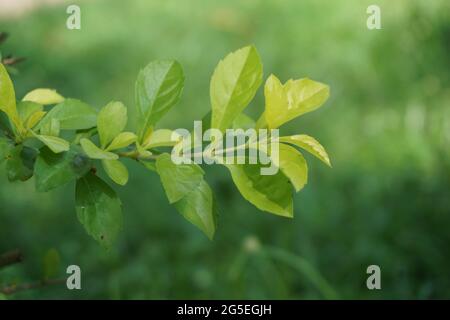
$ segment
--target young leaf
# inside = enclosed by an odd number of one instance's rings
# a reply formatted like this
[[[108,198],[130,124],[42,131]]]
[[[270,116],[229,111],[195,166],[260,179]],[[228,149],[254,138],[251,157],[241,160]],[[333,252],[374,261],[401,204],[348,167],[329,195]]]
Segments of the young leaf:
[[[112,180],[116,183],[123,186],[127,184],[129,176],[128,171],[125,165],[118,160],[102,160],[102,164],[105,171]]]
[[[53,136],[40,135],[34,134],[34,136],[47,146],[50,149],[55,153],[60,153],[69,150],[70,146],[69,142],[61,138]]]
[[[263,116],[269,128],[277,128],[287,122],[308,112],[314,111],[322,105],[329,97],[329,88],[327,85],[305,78],[297,80],[289,80],[283,85],[276,76],[270,75],[266,82],[264,89],[266,104]]]
[[[290,180],[294,187],[297,192],[301,190],[307,182],[307,177],[308,171],[307,164],[301,153],[294,148],[284,144],[279,144],[279,163],[274,165],[280,166],[279,167],[286,177]]]
[[[86,232],[106,248],[110,247],[112,243],[116,238],[122,227],[122,221],[121,202],[114,191],[101,179],[92,173],[88,173],[77,181],[76,188],[76,210],[79,221],[84,227]]]
[[[254,46],[248,46],[227,55],[224,60],[220,61],[213,74],[210,85],[210,96],[212,108],[212,113],[211,126],[223,131],[231,126],[234,120],[247,106],[256,94],[257,90],[261,83],[263,74],[263,70],[259,55]]]
[[[141,70],[137,78],[135,90],[135,97],[137,109],[137,113],[139,117],[138,123],[139,131],[139,138],[141,143],[146,131],[156,123],[178,102],[184,85],[184,77],[182,67],[177,61],[169,60],[153,61]]]
[[[8,180],[12,182],[18,180],[25,181],[32,177],[35,163],[37,155],[37,151],[29,147],[21,145],[18,145],[9,150],[7,157],[6,165],[6,169],[8,174]]]
[[[114,160],[115,160],[119,159],[117,154],[106,151],[103,150],[98,147],[91,141],[88,139],[84,138],[80,140],[80,143],[82,147],[84,152],[92,159]]]
[[[67,130],[72,130],[87,129],[96,126],[96,110],[90,106],[78,100],[72,99],[67,99],[52,108],[47,114],[41,122],[37,128],[43,127],[53,120],[58,120],[60,125],[60,129]]]
[[[271,212],[271,213],[287,217],[293,217],[293,209],[291,185],[285,175],[281,171],[274,175],[261,175],[260,172],[261,165],[226,165],[231,174],[233,181],[244,198],[261,210]]]
[[[331,163],[328,155],[325,149],[317,140],[310,136],[306,135],[294,135],[292,136],[279,137],[279,141],[282,142],[292,144],[297,146],[309,152],[329,166],[331,167]]]
[[[34,102],[26,101],[20,101],[17,106],[17,110],[19,115],[19,117],[22,122],[23,123],[27,122],[27,121],[31,115],[38,111],[43,111],[43,106]]]
[[[19,119],[18,113],[16,107],[16,103],[14,87],[12,82],[3,64],[0,63],[0,110],[6,113],[10,120],[19,131],[22,129],[21,123]]]
[[[209,239],[213,239],[217,223],[216,221],[217,215],[212,192],[208,184],[203,179],[199,185],[179,201],[174,204],[177,210],[189,221],[205,233]]]
[[[158,129],[160,130],[155,130],[144,143],[143,146],[145,149],[149,149],[158,147],[167,146],[173,146],[179,141],[175,140],[172,140],[172,137],[173,131],[168,129]]]
[[[25,97],[21,100],[25,101],[29,101],[34,102],[38,104],[45,105],[49,105],[56,104],[60,103],[64,101],[64,97],[63,97],[55,91],[57,90],[43,88],[39,88],[31,91],[25,95]]]
[[[124,148],[137,141],[137,137],[134,133],[130,132],[122,132],[114,138],[110,145],[106,148],[106,151],[110,151],[119,149]]]
[[[203,179],[204,172],[197,164],[182,164],[178,165],[172,162],[170,155],[166,153],[159,155],[156,161],[156,169],[159,175],[166,194],[171,204],[180,200],[197,187]]]
[[[97,127],[100,140],[101,148],[105,149],[108,144],[117,136],[122,132],[126,125],[127,121],[127,108],[120,102],[116,102],[114,101],[109,103],[104,107],[100,111],[97,116]]]
[[[37,111],[31,115],[27,120],[25,124],[26,129],[31,129],[38,124],[40,120],[45,116],[46,112],[44,111]]]
[[[233,129],[241,129],[246,130],[250,128],[254,128],[255,126],[255,122],[252,118],[247,115],[243,113],[240,113],[234,120],[232,125]]]
[[[41,149],[34,168],[35,176],[36,189],[41,192],[46,192],[60,186],[64,185],[69,182],[77,179],[83,176],[91,169],[92,165],[91,160],[77,150],[75,149],[71,149],[67,152],[58,154],[53,153],[49,148],[45,147]]]

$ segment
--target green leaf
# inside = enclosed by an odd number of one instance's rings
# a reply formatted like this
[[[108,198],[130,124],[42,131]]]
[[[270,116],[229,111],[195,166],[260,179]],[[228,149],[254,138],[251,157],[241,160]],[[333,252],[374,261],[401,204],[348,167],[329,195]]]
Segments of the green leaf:
[[[60,153],[69,150],[70,146],[69,142],[61,138],[53,136],[39,135],[35,134],[33,135],[43,143],[55,153]]]
[[[114,101],[109,103],[99,111],[97,118],[97,127],[100,140],[101,148],[105,149],[108,144],[117,136],[123,131],[126,125],[127,121],[127,110],[123,103]]]
[[[253,46],[248,46],[227,55],[224,60],[220,61],[215,70],[212,77],[210,87],[210,96],[212,108],[212,119],[211,121],[212,127],[223,131],[231,126],[234,120],[247,106],[256,94],[257,90],[261,83],[263,74],[263,69],[258,52]]]
[[[47,114],[38,127],[39,128],[43,127],[49,123],[53,119],[58,120],[60,125],[60,129],[67,130],[72,130],[87,129],[96,126],[96,110],[90,106],[78,100],[72,99],[66,99],[61,103],[52,108]]]
[[[79,221],[84,227],[87,233],[102,245],[107,248],[111,246],[113,242],[117,237],[122,227],[122,217],[121,202],[114,191],[102,179],[91,173],[89,173],[78,180],[76,186],[76,210]]]
[[[58,251],[55,249],[51,249],[46,252],[46,253],[43,259],[43,276],[44,280],[47,280],[56,276],[57,276],[60,270],[60,257]]]
[[[247,115],[243,113],[241,113],[235,118],[232,125],[233,129],[241,129],[246,130],[252,128],[254,128],[256,123],[255,122],[252,118]]]
[[[171,204],[178,201],[184,197],[197,187],[203,179],[204,172],[197,164],[182,164],[178,165],[172,162],[170,155],[166,153],[159,155],[156,161],[156,169],[159,175],[166,194]]]
[[[18,145],[9,150],[7,157],[6,166],[9,181],[16,181],[18,180],[25,181],[32,177],[35,163],[38,152],[34,149],[26,146]]]
[[[297,192],[301,190],[307,182],[307,178],[308,172],[307,164],[303,156],[294,148],[284,144],[279,144],[279,159],[277,164],[275,161],[275,165],[279,166],[279,167],[286,177],[290,180],[294,187]]]
[[[64,101],[64,97],[63,97],[55,91],[57,90],[43,88],[39,88],[31,91],[25,95],[25,97],[21,100],[25,101],[29,101],[34,102],[38,104],[45,105],[49,105],[56,104],[60,103]]]
[[[60,123],[58,119],[50,119],[52,120],[45,122],[42,126],[42,122],[34,129],[37,130],[40,128],[40,132],[42,135],[53,136],[59,136],[60,132]]]
[[[43,111],[43,106],[34,102],[26,101],[22,101],[18,103],[17,108],[19,116],[20,120],[21,118],[22,123],[24,123],[28,120],[31,115],[38,111]]]
[[[315,110],[321,106],[329,97],[329,86],[322,83],[305,78],[297,80],[289,80],[283,85],[276,76],[270,75],[265,84],[264,92],[266,104],[263,116],[269,128],[276,128],[289,121],[304,114]]]
[[[1,137],[0,138],[0,165],[5,161],[10,153],[11,149],[13,148],[13,144],[8,139]]]
[[[152,171],[156,172],[157,170],[156,171],[156,166],[155,162],[151,161],[145,161],[139,160],[140,163],[149,170]]]
[[[129,175],[126,166],[118,160],[102,160],[102,164],[105,171],[112,180],[116,183],[123,186],[128,182]]]
[[[168,129],[158,129],[160,130],[155,130],[149,137],[147,141],[143,143],[143,148],[148,149],[159,147],[168,146],[173,146],[178,143],[178,140],[172,140],[172,137],[173,131]]]
[[[179,100],[184,84],[184,77],[182,67],[177,61],[169,60],[158,60],[150,63],[145,68],[141,70],[137,78],[135,89],[135,96],[137,111],[139,118],[138,122],[140,143],[146,131],[161,119]]]
[[[47,113],[44,111],[37,111],[30,115],[25,124],[25,128],[27,129],[31,129],[34,128],[45,115]]]
[[[309,152],[329,166],[331,167],[331,163],[328,155],[325,149],[317,140],[310,136],[306,135],[294,135],[292,136],[279,137],[279,141],[282,142],[292,144],[297,146]]]
[[[261,210],[271,212],[271,213],[287,217],[293,217],[293,209],[291,185],[286,176],[280,171],[274,175],[261,175],[260,171],[261,165],[226,165],[231,174],[233,181],[244,198]]]
[[[106,148],[106,151],[110,151],[119,149],[124,148],[137,141],[137,137],[134,133],[130,132],[122,132],[114,138],[110,145]]]
[[[62,154],[56,154],[46,147],[41,149],[34,168],[35,176],[36,189],[41,192],[46,192],[66,184],[83,176],[92,168],[92,161],[76,149],[70,149],[69,151]]]
[[[84,152],[92,159],[112,160],[116,160],[118,159],[118,155],[117,154],[106,151],[103,150],[98,147],[91,141],[88,139],[84,138],[80,140],[80,143],[82,147]]]
[[[16,103],[14,87],[12,82],[3,64],[0,63],[0,110],[6,113],[11,121],[17,129],[21,130],[21,124],[16,107]]]
[[[208,184],[203,180],[201,180],[199,185],[193,189],[193,190],[180,200],[174,204],[177,210],[189,221],[205,233],[209,239],[213,238],[215,233],[217,222],[217,215],[212,192]]]

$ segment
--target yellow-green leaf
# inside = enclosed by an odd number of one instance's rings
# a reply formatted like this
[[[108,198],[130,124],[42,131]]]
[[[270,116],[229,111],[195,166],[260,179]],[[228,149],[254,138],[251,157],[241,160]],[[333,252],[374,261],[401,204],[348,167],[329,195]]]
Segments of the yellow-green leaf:
[[[269,128],[277,128],[283,124],[295,118],[319,108],[329,97],[329,87],[322,83],[305,78],[296,80],[289,80],[283,85],[276,76],[272,75],[266,81],[264,90],[265,100],[265,111],[263,116]]]
[[[128,181],[129,175],[126,166],[118,160],[102,160],[102,164],[105,171],[112,180],[116,183],[123,186],[124,184],[125,186]]]
[[[0,110],[6,113],[13,124],[18,131],[21,131],[22,127],[18,114],[17,110],[16,105],[15,93],[13,84],[3,64],[0,63]]]
[[[284,144],[279,144],[279,158],[277,163],[276,159],[272,159],[284,174],[291,182],[297,192],[301,190],[307,182],[307,178],[308,172],[307,164],[304,158],[299,151],[292,147]]]
[[[80,143],[82,147],[84,152],[92,159],[112,160],[116,160],[118,159],[118,155],[117,154],[106,151],[103,150],[98,147],[91,141],[88,139],[84,138],[80,140]]]
[[[179,141],[177,140],[172,140],[172,137],[173,131],[168,129],[160,129],[153,132],[152,133],[149,137],[146,142],[144,142],[143,146],[145,149],[149,149],[157,147],[166,146],[173,146]]]
[[[257,90],[261,83],[263,74],[263,67],[258,53],[254,46],[247,46],[228,55],[222,60],[218,64],[213,74],[210,85],[210,95],[212,110],[211,127],[216,128],[222,131],[231,127],[233,121],[247,106],[256,94]]]
[[[119,149],[124,148],[137,141],[137,135],[131,132],[123,132],[116,136],[106,150],[109,151],[115,150]]]
[[[36,111],[28,117],[25,127],[28,129],[32,129],[44,116],[47,113],[44,111]]]
[[[126,125],[127,121],[127,110],[123,103],[114,101],[109,103],[104,107],[100,111],[97,116],[97,127],[101,145],[103,149],[117,136],[122,132]]]
[[[34,134],[36,135],[34,136],[38,139],[43,143],[51,150],[55,153],[60,153],[69,150],[70,146],[69,142],[61,138],[53,136],[39,135]]]
[[[63,97],[55,91],[57,90],[44,88],[40,88],[31,91],[25,95],[25,97],[21,100],[25,101],[29,101],[37,103],[43,105],[49,105],[56,104],[60,103],[64,101],[64,97]]]
[[[317,140],[310,136],[306,135],[295,135],[291,136],[287,136],[278,138],[280,142],[289,143],[297,146],[309,152],[329,166],[331,167],[331,163],[328,155],[325,149]]]

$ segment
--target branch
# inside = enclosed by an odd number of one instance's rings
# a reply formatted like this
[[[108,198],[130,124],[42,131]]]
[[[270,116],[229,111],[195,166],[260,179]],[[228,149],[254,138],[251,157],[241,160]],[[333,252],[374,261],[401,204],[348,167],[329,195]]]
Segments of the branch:
[[[18,250],[17,249],[5,253],[1,255],[0,256],[0,269],[8,266],[14,264],[22,262],[23,258],[23,257],[22,253]]]
[[[7,295],[13,294],[18,292],[28,290],[35,289],[43,287],[50,285],[54,285],[61,284],[65,282],[65,279],[60,278],[62,279],[55,279],[43,280],[31,283],[27,283],[23,284],[6,286],[7,287],[0,288],[0,293]]]

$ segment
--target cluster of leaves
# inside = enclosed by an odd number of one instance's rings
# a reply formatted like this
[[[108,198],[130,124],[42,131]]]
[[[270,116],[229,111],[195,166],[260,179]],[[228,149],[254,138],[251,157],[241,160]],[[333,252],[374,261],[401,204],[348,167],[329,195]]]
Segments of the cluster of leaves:
[[[204,171],[195,163],[177,165],[171,161],[170,149],[176,143],[171,140],[172,131],[168,129],[156,129],[157,122],[179,101],[184,85],[184,77],[181,65],[177,61],[164,60],[152,62],[139,72],[136,82],[134,112],[137,116],[136,124],[128,131],[124,131],[127,126],[127,108],[120,102],[110,102],[99,111],[79,100],[63,97],[52,89],[37,89],[30,92],[20,101],[16,102],[14,87],[4,66],[0,63],[0,125],[4,134],[0,139],[0,162],[6,162],[7,179],[25,181],[34,175],[37,190],[44,192],[76,180],[76,211],[79,220],[90,235],[104,246],[109,247],[121,229],[122,221],[121,203],[114,190],[96,174],[98,162],[115,184],[124,185],[128,182],[128,171],[122,160],[130,157],[158,174],[169,201],[186,219],[198,227],[211,239],[214,235],[217,223],[217,211],[213,192],[204,178]],[[307,79],[290,80],[283,84],[273,75],[269,76],[264,86],[265,110],[257,122],[243,113],[255,95],[263,80],[263,70],[259,55],[253,45],[233,52],[220,61],[212,76],[210,87],[211,111],[205,118],[211,127],[223,131],[241,125],[248,127],[274,129],[295,118],[320,107],[329,96],[329,88],[324,84]],[[279,137],[280,148],[277,174],[270,176],[261,175],[259,164],[225,164],[231,174],[233,181],[244,198],[260,209],[286,217],[293,217],[292,185],[297,193],[307,183],[307,164],[302,155],[295,147],[301,147],[330,166],[330,159],[323,147],[312,137],[305,135]]]

